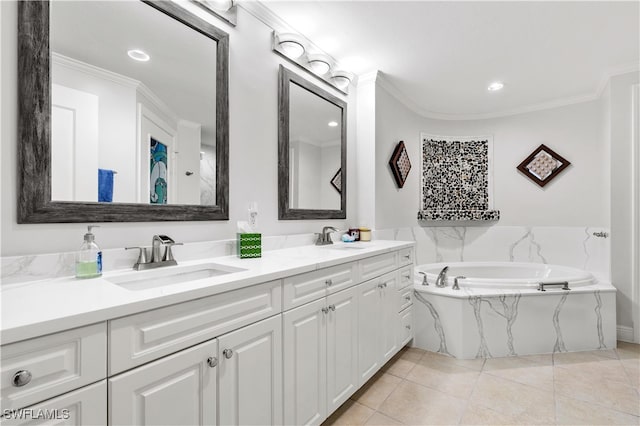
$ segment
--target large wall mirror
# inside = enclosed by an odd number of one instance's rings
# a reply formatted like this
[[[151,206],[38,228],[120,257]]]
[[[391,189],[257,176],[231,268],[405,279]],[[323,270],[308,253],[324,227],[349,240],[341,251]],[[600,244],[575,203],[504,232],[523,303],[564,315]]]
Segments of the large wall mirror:
[[[21,1],[19,5],[19,33],[20,159],[21,188],[18,213],[20,223],[183,220],[228,220],[228,35],[170,1],[54,1]]]
[[[347,103],[318,87],[280,65],[279,77],[279,219],[346,219],[346,129]]]

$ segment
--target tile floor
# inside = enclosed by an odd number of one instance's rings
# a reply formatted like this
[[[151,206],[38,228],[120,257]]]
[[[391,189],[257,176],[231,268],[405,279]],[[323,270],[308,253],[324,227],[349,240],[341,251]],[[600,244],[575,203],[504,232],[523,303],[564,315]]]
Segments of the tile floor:
[[[612,350],[472,360],[459,360],[413,348],[405,348],[390,361],[361,389],[326,421],[323,425],[526,425],[640,425],[640,345],[618,342],[618,349]]]

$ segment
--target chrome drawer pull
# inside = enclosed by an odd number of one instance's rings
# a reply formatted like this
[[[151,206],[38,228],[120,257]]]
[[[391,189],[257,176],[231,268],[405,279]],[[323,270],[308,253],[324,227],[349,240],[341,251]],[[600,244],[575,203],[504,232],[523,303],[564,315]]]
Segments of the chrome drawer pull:
[[[329,307],[328,307],[331,311],[335,311],[336,307],[335,309],[335,305],[331,304],[333,305],[329,305]]]
[[[216,367],[218,364],[218,359],[215,357],[209,357],[207,360],[207,364],[212,368]]]
[[[32,374],[27,370],[20,370],[14,374],[12,380],[12,382],[13,386],[17,387],[21,387],[26,385],[30,382],[32,378]]]
[[[225,349],[224,351],[223,349],[223,355],[226,357],[224,358],[230,359],[233,355],[233,350],[229,349]]]
[[[332,279],[327,279],[325,282],[327,286],[332,286],[333,284]]]
[[[410,255],[404,255],[404,258],[408,260],[410,259]]]
[[[409,330],[411,329],[411,325],[406,325],[405,328]]]
[[[325,307],[324,307],[321,309],[324,314],[327,314],[329,312],[329,308]]]
[[[405,295],[405,300],[407,301],[411,301],[411,297],[412,296],[408,295],[406,297]]]
[[[403,277],[408,280],[409,280],[411,276],[410,277],[410,273],[409,275],[404,275]]]

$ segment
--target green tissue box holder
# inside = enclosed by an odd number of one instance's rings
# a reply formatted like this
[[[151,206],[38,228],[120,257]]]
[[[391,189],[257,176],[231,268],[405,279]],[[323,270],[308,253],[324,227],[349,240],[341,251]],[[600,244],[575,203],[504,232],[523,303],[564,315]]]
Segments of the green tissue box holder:
[[[237,233],[237,250],[239,258],[261,258],[261,233]]]

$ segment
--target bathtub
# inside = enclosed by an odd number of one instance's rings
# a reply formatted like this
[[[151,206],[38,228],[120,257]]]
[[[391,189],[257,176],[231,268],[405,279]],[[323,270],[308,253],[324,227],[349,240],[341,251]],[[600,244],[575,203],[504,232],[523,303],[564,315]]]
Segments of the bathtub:
[[[599,280],[587,271],[558,265],[506,262],[451,262],[420,265],[415,268],[414,299],[414,335],[413,346],[463,359],[499,357],[616,348],[616,322],[615,289],[610,283]],[[434,284],[439,273],[446,265],[448,269],[447,287],[437,288]],[[465,276],[459,279],[459,290],[452,289],[455,276]],[[423,285],[424,274],[426,274],[427,286]]]

